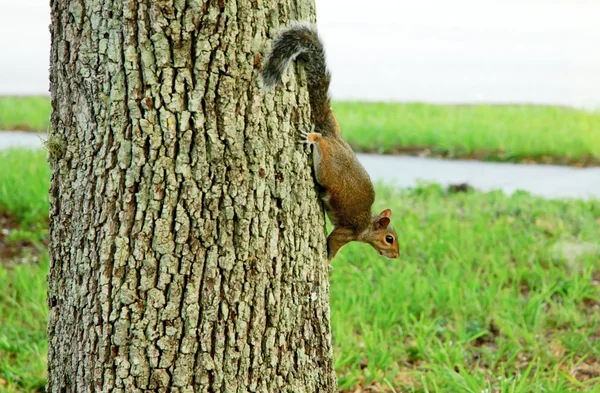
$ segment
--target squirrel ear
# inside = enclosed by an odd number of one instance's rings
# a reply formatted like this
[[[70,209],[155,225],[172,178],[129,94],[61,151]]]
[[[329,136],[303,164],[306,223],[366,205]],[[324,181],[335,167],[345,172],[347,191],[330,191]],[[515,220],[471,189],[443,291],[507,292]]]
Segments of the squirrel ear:
[[[391,209],[386,209],[380,213],[380,216],[383,217],[390,217],[392,213]]]
[[[389,217],[383,217],[379,219],[378,224],[380,228],[388,228],[386,227],[390,224],[390,220]]]

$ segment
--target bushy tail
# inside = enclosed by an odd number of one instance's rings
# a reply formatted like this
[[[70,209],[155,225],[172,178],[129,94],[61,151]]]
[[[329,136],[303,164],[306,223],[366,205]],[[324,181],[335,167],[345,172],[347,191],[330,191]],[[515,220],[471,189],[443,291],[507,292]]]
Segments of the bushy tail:
[[[270,89],[281,82],[283,74],[293,60],[297,58],[304,62],[306,74],[313,120],[318,131],[322,132],[330,129],[331,116],[330,111],[330,99],[328,93],[330,81],[330,74],[327,68],[323,45],[319,37],[315,26],[305,22],[295,22],[281,32],[274,40],[271,51],[263,67],[261,74],[263,86]]]

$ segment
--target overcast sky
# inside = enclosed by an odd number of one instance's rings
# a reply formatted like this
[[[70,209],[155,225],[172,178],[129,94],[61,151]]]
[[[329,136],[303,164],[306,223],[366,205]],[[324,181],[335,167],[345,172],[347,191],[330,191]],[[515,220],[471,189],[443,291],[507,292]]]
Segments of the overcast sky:
[[[332,91],[335,98],[381,100],[447,102],[522,102],[560,104],[600,108],[600,0],[418,0],[317,0],[318,24],[325,43],[333,78]],[[36,94],[48,92],[49,0],[0,0],[0,94]]]

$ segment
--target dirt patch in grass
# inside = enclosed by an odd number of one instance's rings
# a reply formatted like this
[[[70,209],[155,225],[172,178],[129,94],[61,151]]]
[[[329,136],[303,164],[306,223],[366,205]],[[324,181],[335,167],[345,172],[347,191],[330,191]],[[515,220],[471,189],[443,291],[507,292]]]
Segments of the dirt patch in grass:
[[[27,231],[23,232],[23,228],[13,215],[7,212],[0,211],[0,264],[4,267],[9,268],[18,264],[26,262],[37,262],[41,253],[45,252],[47,245],[47,240],[43,240],[39,241],[34,238],[27,236]]]
[[[586,361],[575,368],[571,373],[577,380],[581,382],[593,379],[596,379],[600,377],[600,364],[595,361]]]

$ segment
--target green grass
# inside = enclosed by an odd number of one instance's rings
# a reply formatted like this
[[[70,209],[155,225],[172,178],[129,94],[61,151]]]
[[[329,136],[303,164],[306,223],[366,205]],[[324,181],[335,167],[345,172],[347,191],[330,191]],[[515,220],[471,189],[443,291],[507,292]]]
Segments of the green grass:
[[[41,221],[48,216],[48,191],[50,175],[50,170],[46,162],[46,152],[42,150],[9,149],[0,152],[0,211],[9,211],[20,221]]]
[[[46,326],[48,315],[46,304],[46,281],[45,276],[48,266],[47,255],[40,264],[23,264],[11,269],[4,269],[0,263],[0,281],[3,285],[0,291],[0,392],[31,392],[38,391],[45,386],[47,342],[46,337]]]
[[[22,130],[47,131],[49,124],[49,119],[51,108],[49,97],[0,97],[0,130]]]
[[[521,192],[509,197],[499,193],[448,193],[436,186],[422,186],[410,191],[399,192],[379,186],[377,208],[391,207],[401,246],[401,260],[390,260],[380,257],[368,245],[352,244],[344,248],[333,262],[334,269],[331,273],[331,318],[337,374],[342,392],[352,392],[361,387],[387,392],[507,393],[600,391],[600,313],[596,307],[600,302],[600,262],[597,255],[569,262],[553,257],[552,246],[559,241],[600,242],[600,201],[546,201]],[[48,257],[44,253],[40,264],[30,263],[7,269],[0,267],[0,392],[32,392],[41,387],[45,376],[45,277]],[[44,217],[33,212],[47,208],[45,197],[48,177],[45,160],[42,155],[33,158],[27,155],[20,161],[13,157],[12,170],[44,185],[26,191],[17,186],[0,196],[0,202],[7,206],[7,194],[39,202],[16,205],[23,216]]]
[[[446,106],[426,104],[367,103],[353,102],[334,102],[333,107],[344,136],[356,151],[375,151],[384,153],[429,151],[434,155],[510,161],[531,160],[541,162],[592,164],[600,164],[600,112],[593,113],[557,107],[529,106],[494,106],[484,105],[462,106]]]
[[[46,326],[48,315],[46,303],[46,274],[48,267],[48,256],[43,244],[47,236],[49,170],[45,152],[21,149],[0,151],[0,216],[5,217],[7,212],[21,226],[17,229],[13,229],[10,234],[0,233],[0,392],[7,393],[42,391],[45,384],[47,343],[46,338]],[[13,262],[2,259],[3,252],[15,244],[28,244],[21,257],[26,260]],[[0,230],[6,229],[1,227],[5,221],[0,220]]]
[[[526,105],[520,106],[471,105],[457,106],[422,104],[346,102],[334,102],[333,107],[345,137],[356,151],[370,152],[422,154],[455,158],[471,158],[506,161],[530,161],[550,163],[585,165],[600,165],[600,112],[589,112],[559,107]],[[18,129],[44,131],[48,128],[51,105],[48,97],[0,97],[0,129]]]
[[[570,263],[554,258],[551,248],[558,241],[590,241],[598,244],[600,237],[600,202],[564,201],[545,201],[520,192],[508,198],[500,192],[448,194],[436,186],[425,186],[409,192],[395,192],[379,187],[377,208],[392,207],[394,222],[399,231],[401,261],[378,258],[368,246],[353,244],[342,250],[340,258],[334,260],[331,278],[331,310],[337,370],[341,388],[350,391],[357,385],[392,385],[399,391],[438,392],[509,392],[514,393],[591,391],[594,383],[600,390],[600,365],[594,362],[597,372],[594,381],[580,381],[568,375],[583,359],[600,362],[600,311],[592,308],[600,303],[600,293],[598,285],[600,265],[597,255]]]

